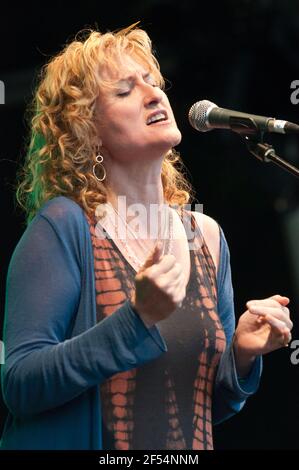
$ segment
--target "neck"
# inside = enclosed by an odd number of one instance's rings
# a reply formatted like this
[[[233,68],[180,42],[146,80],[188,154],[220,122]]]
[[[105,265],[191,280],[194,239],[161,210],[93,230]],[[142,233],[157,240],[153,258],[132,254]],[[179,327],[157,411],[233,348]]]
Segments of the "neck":
[[[148,210],[151,204],[155,204],[160,205],[164,203],[163,188],[161,178],[161,172],[162,160],[153,163],[145,162],[132,163],[128,162],[113,162],[110,160],[107,166],[107,180],[109,181],[108,200],[117,210],[119,196],[125,197],[127,207],[133,204],[141,204]]]

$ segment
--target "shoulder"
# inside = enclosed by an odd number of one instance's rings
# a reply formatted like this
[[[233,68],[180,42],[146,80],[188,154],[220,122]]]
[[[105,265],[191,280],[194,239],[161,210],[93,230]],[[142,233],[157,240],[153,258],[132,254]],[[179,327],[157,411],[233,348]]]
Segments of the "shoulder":
[[[220,228],[218,224],[214,219],[207,215],[199,212],[192,212],[201,231],[212,257],[216,267],[217,272],[218,271],[220,256]]]
[[[36,222],[46,220],[59,237],[70,239],[76,239],[81,238],[82,234],[88,229],[88,223],[83,210],[76,202],[69,198],[64,196],[58,196],[46,202],[40,209],[36,215]]]
[[[49,260],[57,258],[61,260],[66,251],[79,261],[81,252],[84,248],[84,243],[89,233],[87,223],[84,212],[78,204],[72,200],[63,196],[59,196],[48,201],[42,206],[26,228],[15,249],[13,256],[14,263],[18,262],[29,263],[31,267],[34,261],[39,267],[42,260]]]
[[[83,209],[76,202],[69,198],[64,196],[58,196],[46,202],[40,209],[36,215],[48,220],[49,222],[62,228],[68,228],[72,226],[76,225],[80,226],[86,222],[86,220]]]
[[[38,213],[40,215],[51,218],[56,220],[63,219],[67,216],[74,218],[79,218],[83,216],[83,210],[76,202],[69,198],[64,196],[57,196],[50,200],[45,203],[41,208]]]

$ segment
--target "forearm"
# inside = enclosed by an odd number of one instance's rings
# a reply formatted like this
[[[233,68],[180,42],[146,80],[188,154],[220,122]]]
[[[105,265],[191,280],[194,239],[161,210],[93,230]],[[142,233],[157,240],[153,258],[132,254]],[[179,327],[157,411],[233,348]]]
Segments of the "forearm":
[[[127,302],[113,314],[80,335],[54,345],[33,344],[33,347],[19,344],[15,348],[10,348],[10,353],[3,374],[3,389],[5,401],[11,412],[17,416],[21,416],[38,413],[61,405],[82,393],[88,388],[100,383],[116,373],[134,368],[158,357],[167,349],[157,332],[147,330],[135,314],[131,312]]]
[[[254,394],[258,388],[262,369],[262,357],[257,357],[251,367],[249,372],[244,379],[241,380],[237,369],[233,344],[231,344],[222,355],[218,368],[215,380],[213,395],[213,423],[217,424],[227,419],[241,410],[245,403],[247,398]]]
[[[250,372],[256,358],[257,357],[251,354],[250,354],[240,347],[237,335],[235,335],[233,339],[233,349],[237,374],[239,378],[243,378],[247,376]]]

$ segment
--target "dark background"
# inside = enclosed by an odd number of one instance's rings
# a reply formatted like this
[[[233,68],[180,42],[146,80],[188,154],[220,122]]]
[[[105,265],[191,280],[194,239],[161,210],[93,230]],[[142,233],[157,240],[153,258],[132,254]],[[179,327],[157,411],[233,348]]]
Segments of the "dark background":
[[[299,236],[299,180],[271,164],[263,164],[248,153],[240,137],[228,131],[215,131],[204,134],[190,128],[187,117],[189,108],[196,100],[209,99],[222,107],[299,122],[298,107],[290,102],[291,82],[299,78],[299,2],[295,0],[228,0],[204,2],[194,1],[147,0],[126,2],[100,2],[85,0],[82,4],[54,2],[31,7],[26,1],[22,6],[2,7],[0,23],[0,78],[5,84],[5,104],[0,106],[1,232],[1,317],[3,316],[6,272],[11,255],[24,229],[22,214],[15,209],[13,185],[18,162],[23,158],[26,135],[24,112],[32,94],[34,77],[41,66],[80,30],[86,27],[97,27],[102,31],[123,27],[139,20],[152,38],[163,73],[170,83],[168,92],[183,138],[178,148],[188,168],[199,202],[204,203],[204,211],[218,221],[224,230],[230,247],[237,317],[243,312],[247,300],[267,297],[278,292],[291,298],[291,312],[295,324],[293,338],[299,338],[298,320],[299,296],[299,254],[297,244]],[[299,448],[297,433],[299,418],[299,367],[290,362],[291,349],[283,349],[265,357],[262,382],[258,393],[248,401],[245,409],[238,415],[215,428],[215,447],[219,449],[261,448],[272,449],[284,449]],[[266,140],[274,145],[277,152],[299,168],[299,137],[270,135]],[[0,430],[5,416],[5,408],[1,405]]]

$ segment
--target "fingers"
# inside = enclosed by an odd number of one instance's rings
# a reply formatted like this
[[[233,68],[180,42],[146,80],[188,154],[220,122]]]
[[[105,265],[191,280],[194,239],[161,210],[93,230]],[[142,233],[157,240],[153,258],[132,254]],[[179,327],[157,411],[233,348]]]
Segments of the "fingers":
[[[141,269],[143,271],[153,265],[159,262],[160,257],[161,259],[162,251],[162,243],[160,242],[158,242],[155,246],[153,250],[149,256],[146,260]]]
[[[285,307],[280,306],[275,308],[271,307],[257,307],[251,306],[248,311],[258,317],[257,321],[260,323],[266,323],[271,326],[272,331],[275,335],[277,341],[280,346],[288,346],[288,345],[292,338],[291,331],[293,327],[293,324],[289,318],[289,310]]]
[[[268,315],[263,316],[263,320],[269,324],[282,334],[287,333],[285,332],[290,332],[291,327],[288,327],[284,321],[280,320],[274,316],[270,314],[266,314]]]
[[[275,296],[271,296],[270,299],[273,299],[277,301],[281,304],[284,305],[288,305],[290,301],[290,299],[288,297],[279,295],[273,295]]]
[[[271,326],[271,330],[275,335],[276,340],[279,346],[288,346],[288,345],[292,338],[290,328],[288,328],[284,322],[271,315],[265,315],[263,318],[263,322],[266,323]]]
[[[257,323],[267,323],[270,327],[279,346],[287,346],[291,339],[291,331],[293,327],[293,323],[290,319],[290,314],[289,310],[286,306],[291,300],[287,297],[275,295],[268,298],[259,300],[253,300],[246,303],[248,311],[252,314],[257,316]]]
[[[178,293],[178,295],[179,295],[184,292],[186,292],[185,285],[185,279],[183,275],[181,275],[173,282],[168,283],[164,288],[165,292],[166,292],[169,294],[173,294]]]
[[[280,346],[288,347],[291,340],[292,340],[292,336],[290,332],[288,331],[280,335],[279,340],[279,342],[278,340]]]
[[[169,301],[173,303],[174,308],[180,303],[182,302],[186,294],[185,277],[182,265],[176,261],[176,258],[172,255],[165,255],[160,258],[157,263],[151,264],[155,257],[155,252],[153,252],[146,262],[144,266],[137,274],[135,278],[138,283],[143,282],[147,279],[150,283],[150,289],[154,289],[158,288],[163,297],[162,293],[166,294],[169,299]],[[145,291],[145,288],[143,288],[143,295]],[[157,249],[156,253],[158,253]]]
[[[290,316],[289,309],[286,307],[279,306],[271,307],[261,305],[251,304],[251,302],[247,303],[250,304],[248,309],[251,313],[259,316],[264,318],[268,316],[275,318],[285,325],[287,328],[292,329],[293,325],[292,321],[290,320]]]
[[[284,345],[287,346],[288,346],[288,345],[292,339],[292,335],[290,331],[286,332],[285,331],[284,338]]]
[[[166,287],[169,285],[175,284],[179,282],[183,277],[184,279],[183,270],[181,264],[176,262],[170,269],[165,272],[158,275],[156,275],[157,271],[157,269],[155,269],[151,272],[149,277],[152,277],[160,287]],[[165,268],[160,268],[163,269]]]
[[[265,299],[253,300],[249,301],[246,305],[248,309],[249,307],[250,309],[250,305],[255,304],[261,305],[260,304],[271,307],[279,306],[280,307],[281,305],[285,306],[289,304],[290,300],[289,298],[280,296],[281,295],[276,295]]]
[[[154,250],[137,274],[138,278],[145,275],[149,278],[154,279],[161,275],[161,274],[166,273],[175,265],[176,261],[175,257],[172,255],[166,255],[161,257],[160,253],[158,248]]]
[[[173,302],[177,304],[182,302],[185,297],[186,293],[186,288],[185,277],[182,269],[180,265],[176,263],[172,270],[169,271],[169,273],[160,276],[155,282],[157,286],[165,292],[168,296],[172,298]],[[178,269],[180,271],[175,271]]]
[[[171,274],[175,276],[176,277],[179,275],[182,270],[182,268],[180,264],[176,262],[176,259],[174,255],[164,255],[159,261],[159,262],[147,268],[146,273],[147,276],[152,279],[155,279],[164,274],[168,273],[172,270]]]

